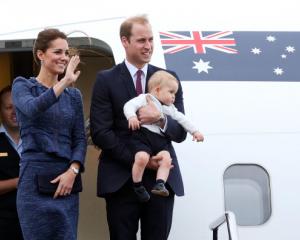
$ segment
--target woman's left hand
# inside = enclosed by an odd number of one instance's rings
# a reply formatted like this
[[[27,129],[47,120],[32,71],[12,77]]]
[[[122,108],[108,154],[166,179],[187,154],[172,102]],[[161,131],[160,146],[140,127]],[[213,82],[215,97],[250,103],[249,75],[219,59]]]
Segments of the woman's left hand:
[[[68,170],[57,177],[50,182],[53,183],[59,183],[55,193],[53,197],[54,199],[58,197],[59,196],[67,196],[71,194],[72,189],[76,176],[76,174],[70,169],[68,169]]]

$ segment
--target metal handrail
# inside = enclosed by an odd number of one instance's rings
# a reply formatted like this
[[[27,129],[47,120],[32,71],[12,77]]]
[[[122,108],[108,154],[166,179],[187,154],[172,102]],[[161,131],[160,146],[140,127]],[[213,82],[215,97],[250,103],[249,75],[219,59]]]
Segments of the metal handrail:
[[[218,240],[218,229],[222,224],[226,223],[228,232],[229,240],[238,240],[237,229],[236,221],[234,213],[227,211],[225,214],[220,217],[210,224],[210,228],[213,232],[213,240]]]

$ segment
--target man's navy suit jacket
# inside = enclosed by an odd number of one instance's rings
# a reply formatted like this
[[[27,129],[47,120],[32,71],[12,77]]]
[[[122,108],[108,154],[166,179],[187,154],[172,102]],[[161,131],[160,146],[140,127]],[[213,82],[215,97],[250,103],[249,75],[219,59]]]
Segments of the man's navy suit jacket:
[[[97,189],[98,196],[104,196],[108,193],[112,193],[120,189],[131,177],[131,170],[134,160],[134,153],[128,147],[129,138],[131,133],[128,127],[128,122],[123,113],[123,106],[129,100],[137,96],[132,78],[124,62],[110,69],[99,72],[97,76],[93,91],[92,98],[90,115],[91,129],[91,133],[94,144],[101,148],[100,160],[98,168]],[[168,183],[176,195],[180,196],[184,195],[184,191],[182,179],[176,155],[173,147],[170,143],[170,151],[173,167],[170,172]],[[179,142],[185,141],[186,133],[182,127],[174,120],[168,116],[167,123],[167,128],[164,135],[172,141]],[[174,104],[178,110],[184,113],[183,96],[181,85],[179,81],[179,89],[176,95],[176,99]],[[154,72],[162,69],[149,64],[147,74],[146,82]],[[156,173],[152,170],[146,170],[144,176],[152,172],[154,183]],[[178,78],[175,73],[171,72],[174,75]]]

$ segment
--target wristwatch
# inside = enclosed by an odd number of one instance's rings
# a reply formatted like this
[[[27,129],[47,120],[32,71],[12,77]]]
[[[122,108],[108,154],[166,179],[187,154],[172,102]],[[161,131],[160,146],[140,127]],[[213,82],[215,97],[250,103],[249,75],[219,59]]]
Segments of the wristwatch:
[[[70,168],[73,172],[76,176],[79,172],[79,169],[73,166],[70,167]]]

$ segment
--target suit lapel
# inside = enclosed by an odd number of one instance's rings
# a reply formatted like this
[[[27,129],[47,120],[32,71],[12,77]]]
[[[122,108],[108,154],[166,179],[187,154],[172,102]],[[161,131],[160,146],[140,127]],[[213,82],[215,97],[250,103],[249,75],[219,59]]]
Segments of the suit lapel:
[[[133,80],[125,64],[125,62],[124,61],[121,65],[121,80],[123,83],[131,99],[132,98],[137,96],[133,81]]]

